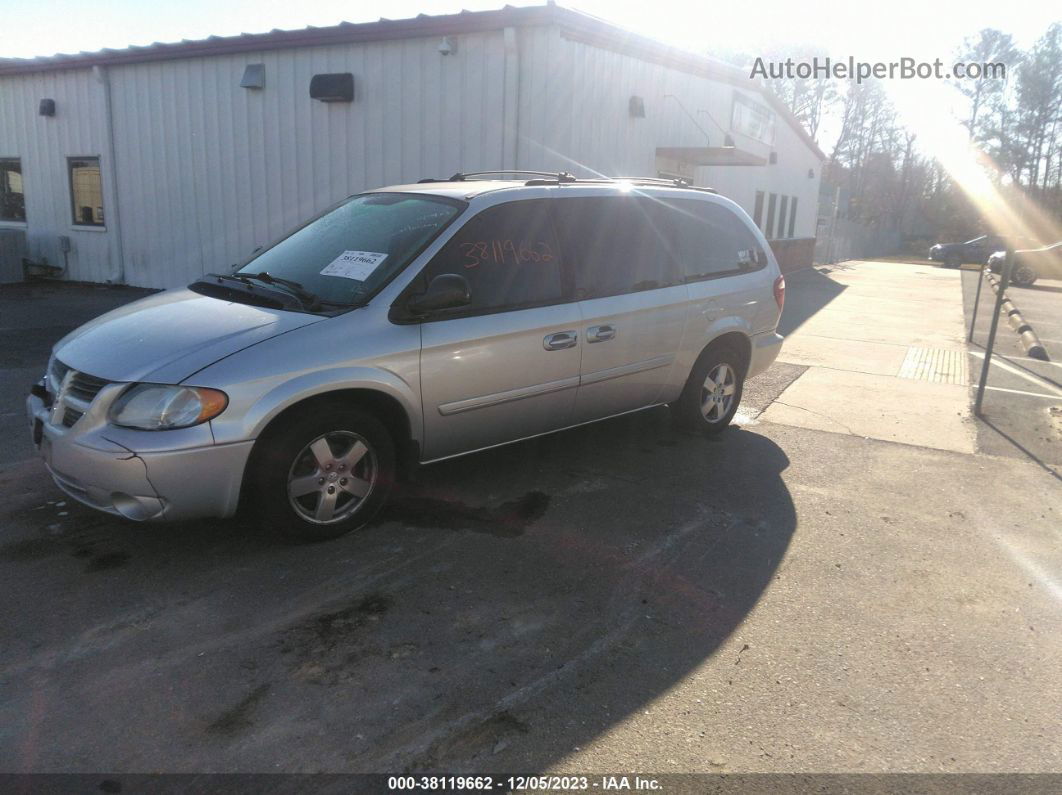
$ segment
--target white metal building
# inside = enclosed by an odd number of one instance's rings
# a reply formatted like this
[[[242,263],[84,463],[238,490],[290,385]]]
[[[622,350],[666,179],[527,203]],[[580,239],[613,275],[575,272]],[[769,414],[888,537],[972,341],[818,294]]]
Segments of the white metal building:
[[[62,278],[155,287],[181,286],[204,272],[223,269],[333,202],[362,189],[466,171],[494,169],[567,170],[579,175],[684,175],[716,188],[745,207],[772,239],[814,238],[822,153],[780,102],[739,69],[649,40],[594,18],[552,5],[238,36],[43,58],[0,60],[0,229],[25,230],[29,258],[66,266]],[[353,99],[345,102],[350,77],[331,78],[324,100],[310,97],[314,75],[352,75]],[[810,247],[797,244],[787,258],[810,260]]]

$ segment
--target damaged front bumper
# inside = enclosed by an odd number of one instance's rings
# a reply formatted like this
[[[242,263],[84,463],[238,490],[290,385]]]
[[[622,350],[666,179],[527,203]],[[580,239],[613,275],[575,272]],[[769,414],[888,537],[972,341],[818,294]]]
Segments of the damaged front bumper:
[[[109,387],[101,391],[90,410],[68,428],[45,402],[42,387],[26,398],[26,408],[33,440],[56,484],[69,496],[93,508],[138,521],[225,517],[235,514],[246,462],[254,441],[215,446],[208,424],[178,430],[142,431],[116,427],[106,423],[106,408],[120,389],[109,395]]]

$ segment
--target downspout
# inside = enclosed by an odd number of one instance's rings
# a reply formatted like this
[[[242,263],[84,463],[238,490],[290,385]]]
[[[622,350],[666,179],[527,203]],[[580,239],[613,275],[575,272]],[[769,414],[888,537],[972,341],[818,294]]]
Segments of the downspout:
[[[107,177],[111,187],[112,207],[108,214],[108,226],[113,232],[113,247],[116,267],[107,282],[117,284],[125,284],[124,250],[120,219],[113,117],[111,94],[111,85],[107,68],[95,64],[92,68],[94,78],[102,85],[104,97],[104,113],[106,144]]]
[[[503,32],[504,50],[502,160],[501,169],[518,169],[517,157],[518,147],[518,128],[519,90],[519,53],[516,27],[505,27]]]

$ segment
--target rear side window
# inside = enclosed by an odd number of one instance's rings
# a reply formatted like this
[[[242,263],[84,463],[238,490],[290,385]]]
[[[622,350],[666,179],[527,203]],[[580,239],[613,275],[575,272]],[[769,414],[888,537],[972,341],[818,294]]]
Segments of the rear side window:
[[[765,253],[745,223],[729,208],[712,202],[692,200],[667,200],[662,204],[669,210],[668,214],[673,252],[686,281],[695,281],[758,269],[767,263]]]
[[[488,208],[465,223],[426,267],[422,276],[425,285],[435,276],[446,273],[459,274],[469,281],[472,303],[462,314],[507,310],[559,302],[564,296],[561,260],[546,200],[534,199],[507,203]]]
[[[558,198],[554,203],[557,225],[565,255],[574,270],[576,297],[583,298],[610,296],[660,288],[679,283],[681,278],[668,250],[666,222],[657,202],[651,199],[623,196]]]

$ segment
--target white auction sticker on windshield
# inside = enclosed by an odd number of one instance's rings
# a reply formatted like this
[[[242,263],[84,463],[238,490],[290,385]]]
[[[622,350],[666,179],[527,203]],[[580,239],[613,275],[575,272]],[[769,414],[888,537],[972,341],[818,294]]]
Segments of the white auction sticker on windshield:
[[[387,257],[386,253],[347,250],[320,271],[321,275],[333,276],[361,281],[365,281]]]

